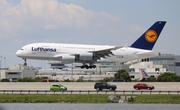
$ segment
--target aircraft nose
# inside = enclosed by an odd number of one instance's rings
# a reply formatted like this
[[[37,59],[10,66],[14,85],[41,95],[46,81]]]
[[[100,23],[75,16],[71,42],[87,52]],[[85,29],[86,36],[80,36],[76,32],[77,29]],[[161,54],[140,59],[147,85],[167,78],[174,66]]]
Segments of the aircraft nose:
[[[21,56],[22,53],[21,50],[19,50],[16,52],[16,56],[19,56],[17,57]]]

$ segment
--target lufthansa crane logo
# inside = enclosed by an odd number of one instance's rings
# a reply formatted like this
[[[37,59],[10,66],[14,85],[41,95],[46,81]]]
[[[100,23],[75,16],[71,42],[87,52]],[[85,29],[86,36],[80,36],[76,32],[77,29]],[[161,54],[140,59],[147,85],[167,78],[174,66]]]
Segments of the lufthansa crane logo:
[[[151,42],[151,43],[156,41],[157,39],[157,33],[153,30],[148,30],[145,35],[146,40],[149,42]]]

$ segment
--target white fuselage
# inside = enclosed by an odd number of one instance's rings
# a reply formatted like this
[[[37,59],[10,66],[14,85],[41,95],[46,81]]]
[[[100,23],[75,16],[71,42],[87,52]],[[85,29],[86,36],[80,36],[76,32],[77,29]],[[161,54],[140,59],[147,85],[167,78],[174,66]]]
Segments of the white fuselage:
[[[54,60],[61,61],[61,59],[60,57],[64,55],[69,55],[73,56],[78,54],[87,53],[101,49],[104,49],[113,47],[115,46],[111,46],[93,45],[89,45],[73,44],[69,44],[51,43],[32,43],[34,44],[29,44],[23,47],[19,50],[16,53],[17,56],[24,59],[30,59],[49,60]],[[101,58],[94,61],[93,59],[92,63],[113,62],[126,62],[132,60],[138,59],[147,58],[158,55],[156,54],[147,54],[145,53],[149,53],[154,51],[139,49],[128,47],[123,47],[115,50],[111,50],[111,52],[114,54],[106,56],[105,58]],[[86,63],[88,62],[79,61],[79,63]],[[146,54],[147,55],[142,55],[142,54]],[[71,63],[73,63],[72,61]]]

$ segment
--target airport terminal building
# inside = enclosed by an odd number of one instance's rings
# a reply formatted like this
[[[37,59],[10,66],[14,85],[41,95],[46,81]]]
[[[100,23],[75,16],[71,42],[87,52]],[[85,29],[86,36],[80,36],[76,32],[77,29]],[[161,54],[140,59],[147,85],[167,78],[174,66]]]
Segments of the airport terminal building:
[[[150,61],[153,61],[154,64],[158,64],[163,65],[163,67],[167,69],[167,71],[174,72],[179,75],[180,75],[180,55],[168,54],[164,54],[154,57],[150,58]]]
[[[71,79],[78,80],[76,79],[89,80],[99,80],[108,77],[113,77],[115,73],[119,70],[124,69],[129,73],[132,80],[138,79],[142,77],[140,73],[140,69],[144,69],[151,77],[156,77],[161,74],[165,72],[174,72],[179,75],[180,75],[180,57],[179,55],[169,54],[162,54],[160,55],[155,57],[144,59],[126,62],[124,63],[114,63],[96,64],[97,68],[93,69],[80,69],[79,67],[75,67],[79,65],[77,64],[72,64],[71,66],[59,65],[62,67],[57,67],[53,69],[40,69],[31,67],[27,67],[23,65],[19,64],[11,65],[7,68],[1,68],[0,73],[0,79],[4,79],[5,78],[10,79],[10,81],[16,81],[20,78],[29,77],[34,78],[39,76],[48,77],[59,80]],[[67,68],[65,69],[58,69],[60,68]],[[58,66],[57,63],[56,66]]]

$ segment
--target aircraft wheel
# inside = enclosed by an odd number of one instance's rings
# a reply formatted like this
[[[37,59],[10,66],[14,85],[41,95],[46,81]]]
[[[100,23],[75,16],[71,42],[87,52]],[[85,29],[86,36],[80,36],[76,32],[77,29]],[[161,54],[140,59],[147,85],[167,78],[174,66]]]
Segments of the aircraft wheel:
[[[24,66],[27,66],[27,63],[24,63]]]
[[[84,68],[89,69],[89,66],[87,65],[84,66],[86,67]]]
[[[81,69],[84,69],[84,66],[81,66]]]
[[[87,67],[86,65],[86,69],[89,69],[88,65]]]

